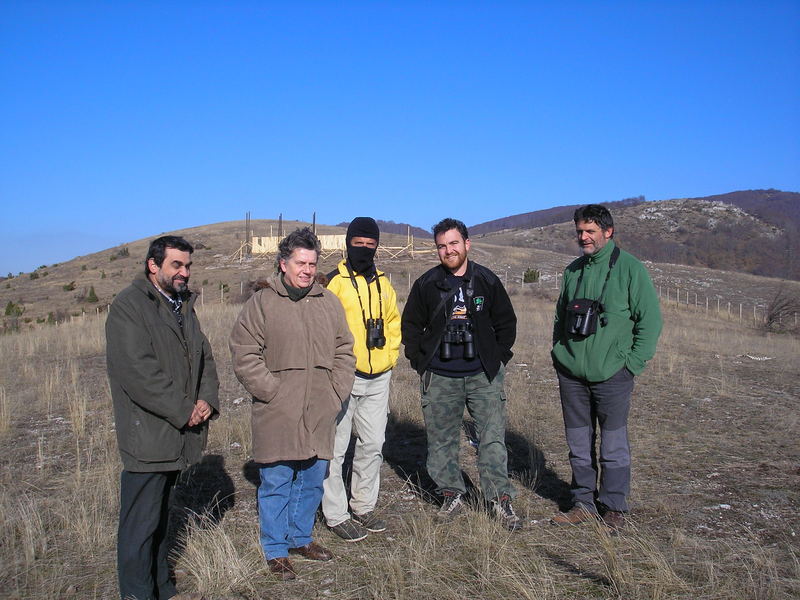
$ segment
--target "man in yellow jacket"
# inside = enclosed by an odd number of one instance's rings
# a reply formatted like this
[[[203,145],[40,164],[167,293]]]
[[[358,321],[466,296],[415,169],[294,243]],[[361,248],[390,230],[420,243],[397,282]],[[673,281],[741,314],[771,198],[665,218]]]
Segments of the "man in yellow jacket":
[[[345,400],[337,419],[333,458],[330,463],[328,476],[325,480],[322,507],[326,522],[333,532],[346,541],[355,542],[362,540],[371,532],[385,531],[387,523],[375,513],[380,483],[380,470],[383,460],[382,450],[387,422],[391,371],[397,361],[401,339],[400,318],[394,289],[385,274],[375,267],[374,259],[379,240],[379,227],[371,217],[357,217],[349,224],[346,238],[347,256],[328,277],[327,289],[339,298],[344,308],[347,322],[354,339],[354,352],[356,356],[355,382],[349,398]],[[343,461],[352,436],[356,437],[351,484],[351,498],[349,504],[342,474]]]

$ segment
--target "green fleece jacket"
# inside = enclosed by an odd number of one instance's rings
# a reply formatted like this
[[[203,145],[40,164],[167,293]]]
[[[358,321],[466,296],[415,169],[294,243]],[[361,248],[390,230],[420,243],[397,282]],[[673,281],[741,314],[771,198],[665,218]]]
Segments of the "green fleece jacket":
[[[598,325],[597,332],[587,337],[580,337],[567,333],[566,306],[575,298],[599,299],[609,268],[609,259],[616,244],[611,240],[595,255],[581,257],[572,262],[565,270],[554,323],[552,356],[555,366],[578,378],[591,382],[604,382],[624,367],[637,376],[644,370],[646,362],[653,357],[662,327],[662,321],[658,297],[644,264],[622,249],[609,278],[603,301],[607,322],[605,326]],[[583,276],[579,290],[576,289],[582,272]]]

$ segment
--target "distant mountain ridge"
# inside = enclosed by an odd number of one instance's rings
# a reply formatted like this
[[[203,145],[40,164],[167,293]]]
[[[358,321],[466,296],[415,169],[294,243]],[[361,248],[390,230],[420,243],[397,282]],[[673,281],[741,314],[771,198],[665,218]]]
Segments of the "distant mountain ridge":
[[[708,197],[644,202],[643,197],[605,204],[612,210],[615,222],[615,239],[624,247],[645,260],[691,265],[782,278],[800,280],[800,193],[770,189],[741,191]],[[578,204],[507,217],[470,227],[471,236],[484,235],[499,243],[572,253],[576,253],[572,223],[573,213]]]
[[[539,227],[571,221],[575,210],[586,203],[562,206],[509,216],[469,226],[469,232],[471,236],[495,232],[505,229]],[[643,195],[603,204],[613,211],[616,208],[640,204],[646,201]]]
[[[382,233],[392,233],[406,235],[410,229],[411,233],[416,237],[432,238],[432,233],[421,228],[404,223],[396,223],[392,220],[387,221],[376,219],[379,228]],[[348,228],[349,222],[343,222],[336,225],[338,227]]]

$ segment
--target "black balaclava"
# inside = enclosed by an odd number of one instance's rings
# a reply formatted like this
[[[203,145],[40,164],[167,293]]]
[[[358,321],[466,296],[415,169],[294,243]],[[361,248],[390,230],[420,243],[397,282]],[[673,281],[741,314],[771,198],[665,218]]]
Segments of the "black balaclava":
[[[357,273],[362,274],[369,274],[375,270],[374,259],[376,248],[370,248],[363,246],[358,246],[354,247],[350,245],[352,237],[363,237],[373,239],[379,242],[379,229],[375,220],[370,217],[357,217],[351,221],[348,227],[346,237],[347,257],[347,261],[352,269]]]

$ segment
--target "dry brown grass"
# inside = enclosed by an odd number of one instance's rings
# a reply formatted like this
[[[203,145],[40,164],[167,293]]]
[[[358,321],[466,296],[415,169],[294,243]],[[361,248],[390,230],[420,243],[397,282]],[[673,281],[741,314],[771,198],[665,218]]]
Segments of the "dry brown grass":
[[[683,310],[665,309],[666,326],[657,356],[637,384],[630,423],[635,466],[631,525],[620,537],[610,537],[601,527],[554,528],[547,520],[567,498],[569,471],[555,377],[548,359],[552,303],[527,292],[513,295],[520,322],[515,358],[507,374],[510,469],[520,492],[514,506],[527,522],[526,530],[511,536],[480,510],[473,510],[449,526],[435,525],[423,482],[424,439],[417,378],[403,359],[395,372],[380,505],[390,521],[390,530],[357,544],[346,544],[318,525],[317,538],[338,555],[331,564],[298,563],[301,578],[293,584],[279,584],[268,575],[258,546],[254,476],[248,464],[250,448],[249,404],[230,367],[227,336],[239,306],[204,306],[200,317],[214,348],[220,374],[223,416],[212,424],[207,460],[186,477],[178,491],[178,519],[176,562],[180,589],[201,591],[211,598],[412,598],[627,598],[781,599],[800,595],[797,506],[800,501],[800,450],[796,442],[800,389],[799,338],[765,333]],[[0,429],[3,448],[0,499],[0,596],[12,598],[112,598],[116,596],[115,538],[119,467],[104,366],[103,319],[92,317],[78,322],[0,338]],[[475,452],[464,437],[461,458],[467,475],[476,482]]]

